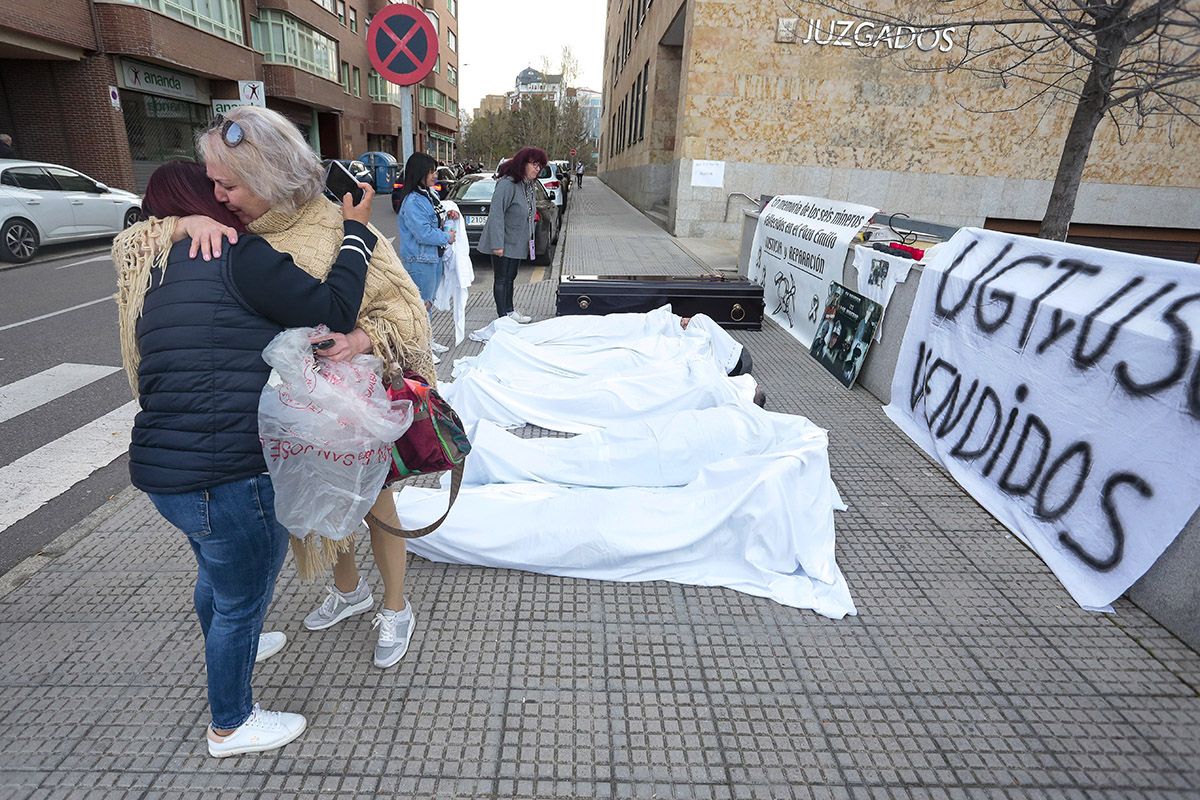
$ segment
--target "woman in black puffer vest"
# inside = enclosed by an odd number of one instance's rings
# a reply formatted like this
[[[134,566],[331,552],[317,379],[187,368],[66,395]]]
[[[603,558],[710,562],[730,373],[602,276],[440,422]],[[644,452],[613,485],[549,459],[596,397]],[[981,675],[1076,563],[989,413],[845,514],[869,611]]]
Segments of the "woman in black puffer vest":
[[[148,185],[143,207],[154,217],[185,217],[165,263],[150,268],[143,299],[131,290],[120,293],[123,303],[141,308],[122,308],[123,326],[136,319],[137,350],[137,388],[141,409],[135,419],[130,455],[131,483],[148,494],[161,514],[186,535],[199,565],[193,600],[204,636],[211,722],[208,738],[209,753],[217,757],[275,749],[298,737],[307,725],[302,715],[265,711],[253,702],[251,679],[256,658],[277,651],[286,639],[282,633],[260,634],[290,534],[275,520],[273,491],[258,437],[258,401],[271,369],[261,358],[262,349],[284,328],[326,325],[334,332],[349,333],[356,325],[369,257],[377,239],[367,228],[373,191],[362,183],[366,195],[359,205],[343,200],[345,239],[326,281],[315,279],[258,236],[244,234],[243,224],[215,199],[213,187],[202,165],[178,162],[158,168]],[[216,239],[213,259],[199,257],[200,243]]]

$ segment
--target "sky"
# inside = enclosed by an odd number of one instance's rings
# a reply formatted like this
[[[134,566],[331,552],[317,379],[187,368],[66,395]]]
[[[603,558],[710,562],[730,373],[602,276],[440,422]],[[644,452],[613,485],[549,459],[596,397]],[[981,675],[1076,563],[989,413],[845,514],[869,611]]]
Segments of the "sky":
[[[563,45],[570,46],[579,65],[578,86],[600,91],[603,77],[603,58],[606,0],[459,0],[458,36],[459,40],[459,106],[473,114],[483,96],[490,94],[502,94],[514,89],[516,75],[527,67],[542,68],[543,57],[549,58],[553,73],[558,71]]]

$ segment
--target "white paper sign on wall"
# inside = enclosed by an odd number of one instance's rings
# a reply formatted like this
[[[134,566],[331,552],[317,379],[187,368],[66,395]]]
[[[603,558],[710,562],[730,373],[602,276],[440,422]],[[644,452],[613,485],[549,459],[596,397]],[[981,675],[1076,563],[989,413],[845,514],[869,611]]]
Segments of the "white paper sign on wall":
[[[692,165],[692,175],[691,186],[696,187],[723,188],[724,184],[725,161],[695,160]]]

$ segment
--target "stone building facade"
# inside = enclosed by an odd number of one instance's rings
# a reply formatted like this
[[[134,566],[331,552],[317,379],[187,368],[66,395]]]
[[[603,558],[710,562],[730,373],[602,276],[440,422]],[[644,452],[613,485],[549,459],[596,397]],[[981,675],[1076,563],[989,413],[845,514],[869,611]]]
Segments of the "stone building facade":
[[[259,83],[267,106],[291,118],[322,158],[354,158],[369,149],[401,154],[400,91],[376,75],[367,56],[366,33],[371,17],[390,4],[385,0],[210,0],[204,4],[164,0],[61,0],[51,7],[23,0],[0,0],[0,132],[12,133],[19,157],[65,164],[113,186],[139,191],[154,168],[165,160],[195,158],[193,136],[222,108],[242,103],[240,81]],[[423,0],[419,4],[437,27],[441,46],[437,70],[415,90],[415,148],[452,160],[458,125],[457,0]]]
[[[1029,230],[1043,216],[1069,121],[1069,106],[1033,106],[1009,113],[977,113],[966,108],[994,109],[1011,99],[998,86],[964,73],[917,73],[903,65],[935,65],[961,43],[929,35],[898,53],[839,41],[829,32],[855,28],[854,22],[792,2],[792,8],[809,11],[814,19],[798,19],[782,0],[609,0],[606,40],[601,178],[676,235],[735,237],[741,228],[740,197],[726,209],[730,194],[807,194],[859,202],[943,224]],[[1200,260],[1200,128],[1186,124],[1126,131],[1123,145],[1107,120],[1098,131],[1078,198],[1073,233],[1151,243],[1141,249],[1187,260]],[[723,187],[692,186],[695,161],[723,162]]]

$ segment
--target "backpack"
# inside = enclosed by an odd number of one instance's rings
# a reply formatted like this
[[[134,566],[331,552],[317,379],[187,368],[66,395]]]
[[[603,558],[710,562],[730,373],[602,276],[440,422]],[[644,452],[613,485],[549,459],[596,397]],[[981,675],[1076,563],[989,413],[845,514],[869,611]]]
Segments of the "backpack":
[[[460,418],[448,403],[417,373],[406,370],[402,380],[393,382],[388,388],[389,400],[410,400],[413,405],[413,422],[409,429],[392,446],[392,462],[384,487],[413,476],[451,471],[451,486],[447,511],[430,525],[411,531],[393,527],[368,513],[368,519],[388,533],[405,538],[417,538],[433,532],[445,521],[459,493],[466,457],[472,449]]]

